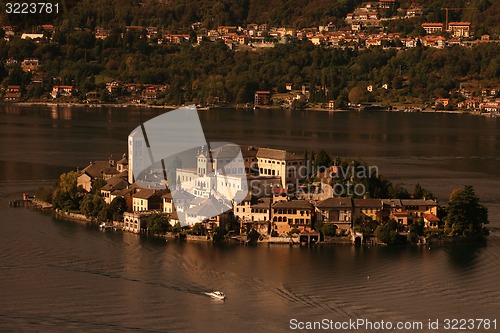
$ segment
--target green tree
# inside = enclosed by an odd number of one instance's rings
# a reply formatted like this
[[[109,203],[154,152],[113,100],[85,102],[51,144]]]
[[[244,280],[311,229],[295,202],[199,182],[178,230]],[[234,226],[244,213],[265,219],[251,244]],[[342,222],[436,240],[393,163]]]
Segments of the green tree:
[[[406,242],[406,237],[399,234],[398,231],[398,224],[395,220],[390,220],[389,222],[379,225],[375,231],[375,235],[376,235],[378,240],[389,245],[402,244]]]
[[[77,187],[77,178],[78,176],[76,172],[71,171],[71,172],[61,174],[59,179],[56,185],[53,193],[53,197],[52,201],[55,208],[65,210],[67,211],[72,210],[78,210],[80,206],[80,202],[82,198],[81,192]]]
[[[260,237],[259,231],[258,233],[255,229],[252,229],[247,235],[247,241],[251,244],[256,244],[258,241]]]
[[[123,221],[123,213],[127,211],[127,204],[125,198],[121,197],[115,197],[111,202],[109,206],[109,209],[111,213],[112,219],[115,221]]]
[[[331,165],[332,161],[331,157],[329,155],[324,149],[320,150],[318,154],[316,155],[315,162],[316,167],[327,167]]]
[[[100,212],[107,206],[104,200],[100,194],[87,193],[83,199],[80,205],[80,210],[82,214],[89,218],[97,218],[99,215],[101,213],[101,218],[104,218],[104,215]]]
[[[107,181],[102,178],[98,178],[94,180],[93,180],[91,184],[91,192],[89,193],[97,194],[95,193],[99,194],[101,190],[102,187],[106,185]]]
[[[325,236],[335,236],[337,231],[337,226],[333,224],[329,223],[323,224],[321,231]]]
[[[365,101],[365,94],[362,88],[358,87],[353,87],[349,92],[348,96],[349,102],[354,104],[358,104]]]
[[[200,236],[205,235],[205,228],[204,228],[202,223],[195,223],[192,228],[192,230],[191,230],[194,235],[198,235]]]
[[[220,242],[224,240],[227,233],[227,231],[225,228],[221,227],[217,227],[214,229],[213,236],[213,241],[216,242]]]
[[[171,229],[171,226],[169,222],[167,217],[165,215],[158,213],[151,215],[148,224],[148,232],[149,234],[158,235],[163,235]]]
[[[482,230],[483,224],[488,224],[488,209],[479,204],[479,199],[476,195],[472,185],[466,185],[461,189],[457,189],[452,192],[449,199],[448,204],[447,214],[445,222],[445,233],[451,236],[469,236],[479,234]]]

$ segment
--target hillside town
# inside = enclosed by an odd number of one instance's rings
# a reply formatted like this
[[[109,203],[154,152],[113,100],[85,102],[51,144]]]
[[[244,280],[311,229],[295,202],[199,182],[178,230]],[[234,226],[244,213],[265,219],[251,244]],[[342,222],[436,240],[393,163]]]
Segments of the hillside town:
[[[81,28],[81,32],[89,34],[97,41],[119,38],[123,39],[129,34],[137,35],[150,45],[199,45],[205,42],[222,43],[235,52],[260,52],[280,44],[288,44],[298,40],[307,41],[318,47],[359,50],[379,48],[385,50],[405,50],[420,47],[443,49],[456,46],[469,47],[498,42],[497,36],[485,34],[478,36],[470,22],[450,22],[448,18],[456,10],[467,11],[469,8],[443,8],[446,13],[446,22],[426,22],[416,25],[412,33],[389,31],[388,26],[391,22],[410,20],[421,17],[424,9],[416,5],[403,9],[393,0],[380,0],[365,3],[346,16],[343,27],[333,24],[304,28],[280,27],[267,24],[248,24],[244,26],[219,26],[215,29],[207,29],[199,22],[192,23],[188,33],[174,33],[159,26],[124,26],[118,29],[109,27]],[[103,90],[81,91],[77,88],[80,82],[65,82],[59,77],[48,78],[40,58],[15,55],[6,58],[3,65],[10,72],[18,67],[31,78],[26,85],[3,85],[1,94],[3,101],[10,103],[24,101],[52,103],[81,103],[92,106],[104,103],[120,103],[140,105],[165,105],[164,99],[172,88],[172,82],[162,84],[129,82],[113,78],[105,79]],[[426,106],[439,110],[460,110],[480,114],[499,115],[499,87],[494,85],[482,86],[466,81],[460,84],[460,88],[447,91],[448,98],[438,96]],[[275,106],[290,107],[294,105],[308,105],[312,94],[326,94],[325,87],[306,83],[299,85],[290,81],[269,90],[254,90],[254,103],[246,103],[247,106]],[[59,28],[51,24],[43,24],[30,31],[19,31],[14,25],[2,26],[4,39],[7,43],[19,39],[47,45],[55,45]],[[390,82],[368,82],[363,85],[367,93],[394,89],[395,84]],[[202,102],[203,106],[219,106],[228,102],[221,96],[213,96]],[[320,104],[323,109],[337,109],[344,104],[332,99]],[[43,85],[46,91],[49,82],[48,92],[41,94],[35,92]],[[405,76],[400,78],[404,85]]]

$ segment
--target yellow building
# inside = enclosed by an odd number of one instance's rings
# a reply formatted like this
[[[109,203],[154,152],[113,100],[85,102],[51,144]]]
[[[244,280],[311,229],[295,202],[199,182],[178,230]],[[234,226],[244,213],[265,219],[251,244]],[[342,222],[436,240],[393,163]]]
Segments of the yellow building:
[[[314,216],[314,206],[305,200],[291,200],[289,201],[281,201],[275,202],[272,206],[272,230],[276,232],[280,235],[285,234],[296,228],[302,232],[308,232],[312,230],[312,220]]]
[[[298,185],[298,181],[307,177],[308,171],[304,155],[297,153],[289,152],[285,150],[281,150],[266,148],[259,148],[256,156],[258,164],[259,174],[267,176],[277,176],[281,177],[282,187],[285,188],[289,185],[296,186]]]
[[[380,221],[382,213],[383,204],[381,199],[353,199],[354,205],[354,218],[371,219],[376,221]]]
[[[133,195],[132,199],[133,207],[133,211],[136,212],[140,211],[159,210],[161,209],[162,200],[161,198],[162,192],[152,189],[141,189]]]

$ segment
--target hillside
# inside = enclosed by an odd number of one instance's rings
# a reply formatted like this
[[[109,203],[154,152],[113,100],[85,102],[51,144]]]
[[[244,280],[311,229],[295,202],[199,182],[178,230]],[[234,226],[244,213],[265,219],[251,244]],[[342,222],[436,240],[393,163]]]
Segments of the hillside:
[[[88,27],[103,26],[108,27],[130,25],[156,26],[169,28],[177,31],[189,29],[192,23],[201,22],[204,27],[213,28],[219,25],[244,25],[248,23],[267,23],[277,26],[292,26],[298,28],[315,26],[332,22],[339,26],[344,25],[345,15],[364,2],[360,0],[249,0],[238,1],[224,0],[213,1],[202,0],[61,0],[61,11],[59,15],[42,16],[24,15],[8,16],[2,11],[1,21],[3,25],[15,25],[25,28],[32,24],[52,23],[68,27]],[[449,12],[450,20],[461,21],[471,21],[474,27],[486,33],[499,34],[500,11],[499,6],[494,6],[492,0],[437,0],[399,0],[395,6],[404,9],[414,5],[422,7],[423,13],[422,21],[445,22],[445,7],[470,8],[465,10],[454,10]],[[1,0],[2,8],[6,0]]]

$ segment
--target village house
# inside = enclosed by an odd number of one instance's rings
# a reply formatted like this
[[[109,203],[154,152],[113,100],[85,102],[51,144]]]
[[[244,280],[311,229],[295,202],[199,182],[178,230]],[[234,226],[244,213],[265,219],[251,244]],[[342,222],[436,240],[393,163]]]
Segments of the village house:
[[[354,210],[353,214],[354,218],[360,218],[364,220],[370,219],[376,221],[380,221],[382,216],[383,204],[381,199],[353,199],[354,205]]]
[[[270,98],[271,94],[270,91],[256,91],[255,94],[254,102],[255,106],[265,105],[269,105],[270,103]]]
[[[90,192],[92,188],[92,182],[100,178],[107,180],[114,176],[118,175],[119,171],[117,170],[115,165],[114,160],[111,155],[108,161],[90,161],[89,165],[80,171],[78,171],[77,186],[81,186],[88,192]]]
[[[95,38],[98,39],[103,40],[107,38],[108,38],[110,32],[109,30],[102,27],[96,27],[95,30]]]
[[[395,0],[379,0],[379,5],[378,3],[379,8],[386,9],[393,8],[395,5]]]
[[[283,200],[274,203],[272,206],[272,231],[276,232],[280,235],[286,234],[295,228],[302,232],[312,232],[314,212],[314,206],[305,200]]]
[[[470,22],[450,22],[448,26],[448,30],[451,32],[453,37],[470,37]]]
[[[299,181],[305,178],[309,174],[304,155],[302,154],[291,152],[284,150],[280,150],[268,148],[259,148],[256,156],[260,175],[273,176],[277,176],[281,177],[281,184],[283,188],[287,188],[289,186],[296,187]]]
[[[112,80],[106,83],[106,89],[111,95],[115,94],[121,89],[123,85],[121,81],[116,80]]]
[[[423,22],[422,27],[426,32],[427,34],[431,34],[438,33],[442,32],[444,28],[444,24],[442,23],[424,23]]]
[[[423,217],[425,213],[426,214],[431,214],[437,216],[438,205],[436,201],[427,199],[401,199],[401,203],[403,207],[403,211],[408,212],[409,216],[413,221]]]
[[[424,223],[424,227],[427,228],[438,228],[441,221],[436,215],[432,214],[424,214],[423,217]]]
[[[157,89],[156,87],[152,85],[147,85],[142,94],[142,96],[146,101],[155,100],[157,99]]]
[[[172,213],[175,211],[172,194],[171,192],[168,192],[162,195],[162,212],[165,213]]]
[[[450,99],[448,98],[439,98],[435,100],[435,105],[436,107],[440,105],[444,107],[445,107],[450,103]]]
[[[21,64],[21,67],[24,72],[31,72],[36,71],[39,67],[39,60],[35,58],[27,58],[29,59],[24,59]]]
[[[133,203],[133,212],[140,211],[157,210],[161,210],[162,202],[162,196],[163,192],[162,190],[148,189],[138,189],[136,193],[132,195]]]
[[[446,39],[442,36],[425,36],[421,39],[423,46],[429,47],[442,48],[444,48],[446,45]]]
[[[410,18],[420,16],[422,16],[423,12],[421,8],[416,6],[413,6],[406,10],[405,18]]]
[[[475,110],[480,108],[480,99],[478,98],[472,98],[461,102],[457,103],[457,107],[461,109],[470,110]]]
[[[111,198],[112,194],[116,191],[120,191],[128,188],[129,184],[128,183],[124,178],[118,175],[113,177],[112,177],[107,180],[105,185],[101,188],[101,194],[104,200],[107,204],[110,204],[112,200]]]
[[[499,113],[500,111],[500,99],[497,99],[494,101],[483,102],[479,104],[479,108],[481,112]]]
[[[248,232],[253,229],[258,232],[262,235],[268,235],[270,231],[271,210],[272,198],[267,197],[259,199],[257,203],[250,203],[250,213],[244,218],[240,220],[240,227],[242,232],[244,233]]]
[[[55,99],[61,97],[67,97],[72,95],[73,91],[73,86],[61,86],[55,85],[57,86],[53,86],[51,94],[50,94],[53,99]]]
[[[7,86],[5,93],[3,97],[4,101],[9,102],[16,102],[20,100],[21,96],[21,87],[19,86]]]
[[[320,221],[324,223],[329,223],[337,226],[339,229],[346,230],[352,227],[353,208],[352,199],[348,198],[332,197],[334,198],[329,198],[320,202],[316,205],[317,217],[317,221]]]
[[[133,211],[135,212],[125,212],[124,217],[123,230],[126,231],[138,234],[147,230],[147,226],[151,215],[155,212],[149,211],[143,212],[139,212]]]

